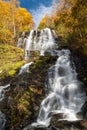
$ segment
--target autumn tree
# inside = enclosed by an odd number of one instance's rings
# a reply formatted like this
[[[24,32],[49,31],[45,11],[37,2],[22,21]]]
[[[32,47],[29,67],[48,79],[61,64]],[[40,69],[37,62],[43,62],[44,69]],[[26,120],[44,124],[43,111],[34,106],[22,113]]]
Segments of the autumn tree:
[[[50,16],[46,15],[47,16],[43,17],[39,25],[39,29],[43,29],[44,28],[49,27],[50,20]]]
[[[30,30],[32,27],[33,29],[34,23],[32,20],[32,17],[30,13],[24,8],[20,8],[19,6],[16,19],[16,21],[17,19],[20,25],[20,30],[21,32],[24,31]]]
[[[85,49],[87,53],[86,47],[87,49],[87,0],[58,0],[58,4],[57,2],[55,7],[53,4],[53,10],[51,16],[47,18],[42,19],[42,21],[40,23],[39,27],[49,27],[55,29],[58,34],[58,35],[62,36],[62,38],[65,46],[65,44],[67,44],[75,49],[76,48],[83,48],[84,51]]]
[[[12,17],[13,29],[13,37],[17,36],[16,35],[16,26],[15,15],[17,11],[17,7],[19,6],[19,2],[16,0],[10,0],[10,8]]]
[[[33,28],[34,24],[31,14],[25,9],[20,7],[20,5],[18,1],[16,0],[4,1],[0,0],[0,42],[5,43],[14,43],[14,38],[16,38],[19,34],[21,32],[28,31]]]
[[[60,30],[61,30],[61,34],[64,33],[66,34],[66,30],[68,34],[69,33],[74,33],[72,34],[79,37],[83,37],[87,35],[87,1],[79,0],[58,0],[58,4],[56,6],[56,11],[54,11],[55,10],[53,5],[53,8],[53,12],[50,18],[51,18],[51,21],[47,19],[50,19],[48,18],[41,19],[43,20],[40,22],[40,26],[45,23],[46,26],[47,24],[48,26],[47,21],[49,21],[49,24],[51,28],[53,27],[55,29],[60,32]],[[62,29],[60,29],[61,27]],[[64,31],[65,29],[65,33]],[[45,22],[44,21],[45,19]]]

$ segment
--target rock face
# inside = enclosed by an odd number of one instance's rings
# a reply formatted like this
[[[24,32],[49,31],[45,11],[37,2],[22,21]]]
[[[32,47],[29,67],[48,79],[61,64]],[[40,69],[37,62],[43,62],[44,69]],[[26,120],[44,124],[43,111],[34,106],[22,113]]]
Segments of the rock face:
[[[59,115],[54,115],[52,118],[51,122],[51,126],[56,127],[54,128],[59,128],[60,130],[64,130],[68,129],[72,130],[70,129],[77,130],[86,130],[87,128],[87,126],[84,126],[84,123],[87,123],[87,121],[81,121],[83,120],[79,121],[80,120],[72,122],[70,121],[71,122],[67,121],[63,120],[65,121],[59,121]],[[61,115],[60,114],[60,116],[61,116]]]
[[[75,52],[73,52],[72,55],[73,55],[73,59],[75,63],[76,67],[76,70],[78,74],[78,79],[80,79],[83,83],[84,81],[85,86],[87,86],[87,58],[82,55]]]
[[[44,83],[47,82],[47,74],[49,67],[51,67],[55,62],[57,58],[54,53],[54,56],[49,56],[50,52],[45,52],[45,56],[39,56],[38,51],[34,51],[29,52],[31,53],[29,62],[31,62],[33,58],[33,62],[31,66],[29,66],[28,71],[25,71],[21,74],[17,73],[11,80],[9,80],[9,77],[7,77],[8,81],[10,81],[10,85],[9,90],[5,92],[5,97],[0,104],[0,110],[7,116],[5,117],[7,121],[6,123],[5,130],[21,130],[33,122],[36,121],[39,111],[40,107],[40,105],[42,101],[46,95],[48,90],[45,87]],[[87,112],[87,102],[85,102],[82,107],[81,110],[82,110],[81,113],[77,113],[79,114],[77,115],[82,114],[85,120],[77,121],[73,122],[63,121],[59,121],[59,119],[64,115],[60,114],[57,114],[52,116],[51,122],[49,127],[47,128],[31,128],[30,126],[29,130],[87,130],[87,118],[86,120]],[[73,57],[72,57],[75,63],[77,72],[78,74],[78,79],[84,82],[85,86],[87,86],[87,74],[86,76],[87,68],[87,60],[83,57],[77,54],[76,52],[72,51]],[[61,44],[61,37],[59,40],[55,35],[56,44],[60,42]],[[60,47],[57,46],[56,49],[63,49],[60,44]],[[37,32],[38,38],[40,34],[40,31]],[[84,87],[85,91],[87,92],[87,87]],[[60,72],[62,75],[62,70],[60,67]],[[68,48],[69,47],[65,46],[64,49]],[[35,33],[34,31],[34,37],[36,34]],[[6,79],[2,81],[4,82]]]
[[[34,59],[34,63],[30,66],[29,71],[29,73],[25,73],[21,75],[18,75],[11,81],[10,86],[10,90],[6,92],[5,99],[0,103],[1,109],[6,116],[7,121],[6,124],[5,130],[20,130],[22,129],[29,124],[30,124],[36,120],[38,114],[41,101],[44,99],[46,93],[44,84],[48,69],[53,64],[55,63],[56,59],[56,57],[47,55],[49,56],[42,57],[44,56],[39,57],[36,59]],[[49,127],[47,128],[30,128],[30,130],[64,130],[68,129],[79,130],[86,130],[87,128],[87,124],[86,117],[84,121],[71,122],[65,121],[59,121],[59,118],[63,115],[54,115],[51,120],[51,123]],[[82,80],[85,75],[84,75],[83,71],[80,72],[81,69],[78,67],[77,68],[78,74],[78,78]],[[82,111],[85,118],[86,115],[87,107],[87,103],[85,103],[82,108]],[[76,54],[74,58],[75,59],[75,63],[77,66],[84,63],[81,62],[81,59],[77,60]],[[80,76],[81,73],[82,74],[81,77]],[[81,68],[82,68],[82,66],[80,66]]]
[[[29,72],[25,72],[22,74],[18,75],[11,81],[10,86],[10,90],[5,93],[5,97],[1,104],[2,107],[1,108],[6,116],[7,120],[5,129],[8,130],[19,130],[21,129],[28,124],[30,124],[36,120],[38,113],[40,104],[43,99],[45,95],[45,85],[44,87],[45,78],[47,74],[48,69],[51,65],[55,63],[56,59],[56,57],[50,56],[44,56],[46,57],[41,56],[43,57],[38,57],[38,60],[35,60],[33,64],[29,67]]]

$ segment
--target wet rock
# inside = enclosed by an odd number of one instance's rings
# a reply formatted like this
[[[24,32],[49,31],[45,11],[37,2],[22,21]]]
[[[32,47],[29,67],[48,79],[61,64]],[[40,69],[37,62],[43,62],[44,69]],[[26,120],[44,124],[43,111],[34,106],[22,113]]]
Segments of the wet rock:
[[[78,79],[84,83],[86,85],[84,86],[87,86],[87,57],[83,57],[85,56],[81,55],[81,52],[80,54],[77,50],[77,52],[72,50],[72,57],[75,64],[77,73],[78,75],[77,74]],[[87,91],[87,87],[86,87],[85,88],[86,93]]]
[[[5,114],[3,114],[0,110],[0,130],[4,130],[6,122],[6,119]]]
[[[39,37],[41,32],[39,31],[41,30],[37,30],[37,37]]]
[[[34,59],[33,60],[33,61],[37,59],[38,60],[40,52],[38,51],[30,51],[29,61],[30,60]]]
[[[16,75],[10,83],[10,90],[6,92],[5,97],[2,103],[0,103],[2,107],[1,108],[5,114],[7,118],[6,126],[5,130],[20,130],[22,129],[29,124],[30,124],[35,121],[38,115],[41,102],[44,99],[45,95],[45,85],[44,87],[45,78],[47,74],[48,68],[54,64],[56,60],[56,57],[48,56],[44,57],[38,57],[38,59],[35,59],[34,64],[31,65],[29,69],[29,73],[25,73],[18,75]]]
[[[83,105],[81,109],[81,110],[83,117],[87,118],[87,100]]]
[[[56,114],[58,115],[54,115],[51,120],[50,126],[53,126],[59,130],[66,130],[70,129],[71,130],[71,129],[76,130],[86,130],[87,128],[87,120],[84,120],[72,121],[60,120],[59,122],[59,120],[62,115]]]
[[[42,127],[38,128],[39,127],[35,128],[30,127],[32,126],[28,126],[22,130],[57,130],[57,128],[53,126],[51,127],[44,127],[46,128]]]
[[[45,78],[47,75],[48,68],[55,62],[57,57],[53,57],[49,55],[45,57],[39,57],[38,59],[38,52],[31,52],[31,59],[36,55],[37,55],[37,59],[35,56],[34,63],[30,68],[30,72],[29,73],[25,73],[22,75],[16,75],[14,79],[12,79],[10,88],[11,87],[10,91],[6,93],[6,95],[5,99],[1,104],[3,107],[0,108],[3,110],[7,117],[7,122],[5,130],[20,130],[22,129],[29,124],[30,124],[35,121],[38,115],[40,104],[41,102],[44,98],[46,93],[45,90],[44,81],[45,83]],[[64,121],[60,121],[58,120],[62,118],[62,114],[56,114],[58,115],[53,115],[52,117],[50,126],[47,128],[27,128],[30,130],[72,130],[70,129],[77,130],[87,130],[87,121],[78,121],[72,122]],[[75,54],[74,53],[75,58],[74,59],[76,66],[78,74],[78,78],[86,84],[87,84],[86,76],[86,72],[87,64],[83,58],[78,56]],[[84,115],[86,115],[87,107],[87,101],[82,107],[83,116]],[[40,34],[40,31],[37,32],[38,38]],[[56,37],[55,40],[57,40],[57,43],[59,43],[58,39]],[[87,91],[87,89],[85,86],[85,91]],[[60,69],[60,75],[61,73],[61,67]],[[61,43],[61,37],[59,40],[60,40]],[[67,48],[67,46],[64,47]],[[1,124],[3,124],[2,121]],[[62,48],[61,46],[60,49]],[[36,35],[35,33],[34,35]]]

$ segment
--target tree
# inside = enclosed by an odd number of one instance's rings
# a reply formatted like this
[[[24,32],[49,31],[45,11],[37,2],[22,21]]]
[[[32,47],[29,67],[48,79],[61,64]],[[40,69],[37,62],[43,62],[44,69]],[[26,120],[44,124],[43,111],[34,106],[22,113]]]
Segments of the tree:
[[[16,0],[4,1],[0,0],[0,42],[5,43],[5,42],[8,43],[14,43],[14,38],[18,36],[20,32],[28,31],[34,27],[34,23],[31,15],[26,9],[20,7],[20,5],[18,1]]]
[[[58,5],[57,3],[55,7],[53,4],[53,11],[50,17],[43,19],[42,20],[40,23],[39,27],[43,26],[44,27],[48,27],[52,28],[57,31],[60,36],[62,36],[64,42],[68,44],[70,44],[70,46],[73,46],[77,48],[83,47],[87,46],[86,40],[87,36],[87,0],[58,0]]]

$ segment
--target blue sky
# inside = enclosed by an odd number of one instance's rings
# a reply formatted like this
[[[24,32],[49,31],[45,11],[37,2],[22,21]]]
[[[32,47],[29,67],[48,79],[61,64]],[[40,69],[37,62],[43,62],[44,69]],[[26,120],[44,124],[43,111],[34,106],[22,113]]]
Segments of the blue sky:
[[[21,7],[24,7],[28,9],[28,10],[32,9],[36,9],[41,5],[43,4],[45,6],[51,6],[52,2],[52,0],[20,0],[21,4]]]
[[[36,24],[37,27],[38,25],[41,20],[45,15],[46,14],[50,14],[52,10],[52,2],[55,0],[20,0],[20,3],[21,7],[27,8],[27,10],[29,10],[33,16],[33,18]]]

